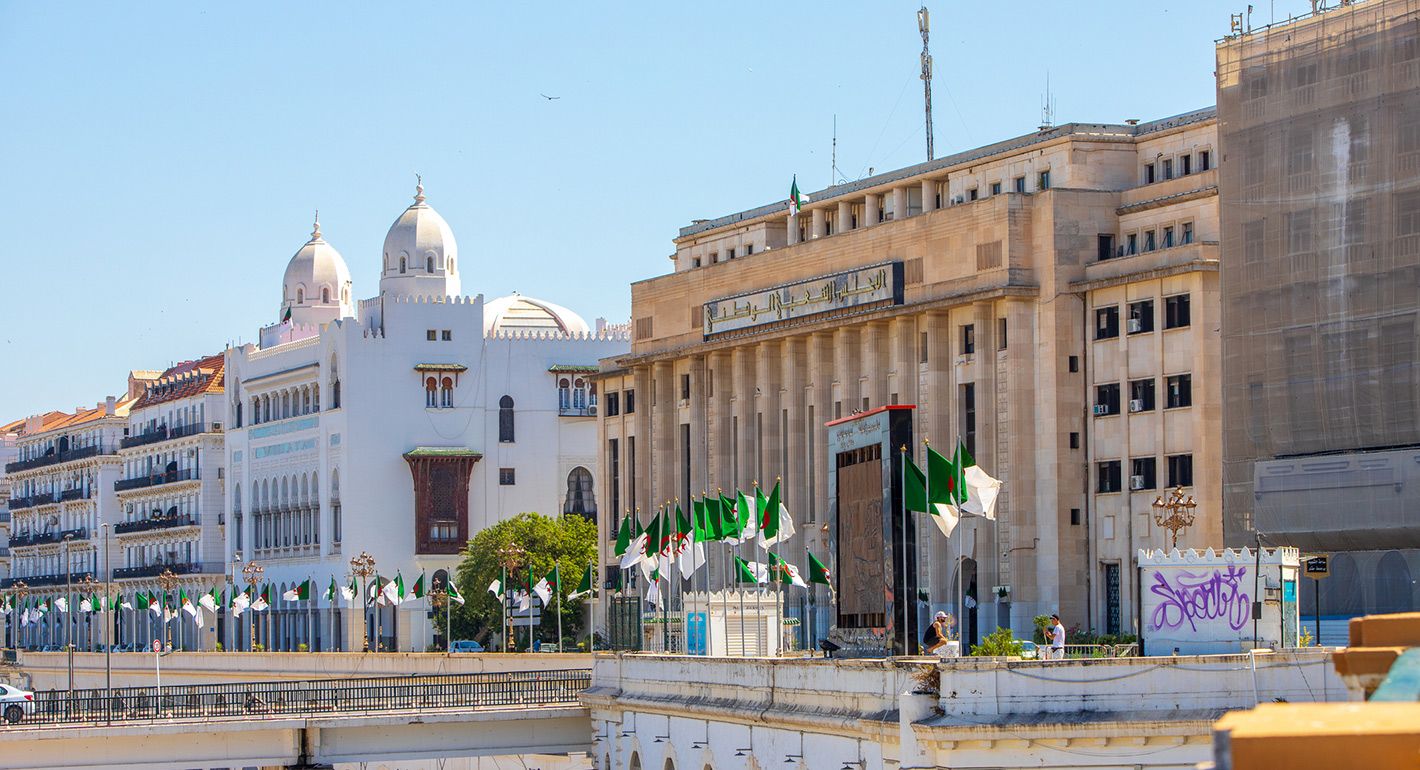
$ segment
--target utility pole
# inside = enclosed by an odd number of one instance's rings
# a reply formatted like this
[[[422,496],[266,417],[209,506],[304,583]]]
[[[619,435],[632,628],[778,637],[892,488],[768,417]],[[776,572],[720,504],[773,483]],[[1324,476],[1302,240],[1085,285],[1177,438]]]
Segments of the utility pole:
[[[918,24],[923,43],[923,47],[921,55],[921,78],[924,83],[925,127],[927,160],[934,160],[932,107],[931,96],[932,58],[929,52],[929,12],[924,4],[917,13]]]

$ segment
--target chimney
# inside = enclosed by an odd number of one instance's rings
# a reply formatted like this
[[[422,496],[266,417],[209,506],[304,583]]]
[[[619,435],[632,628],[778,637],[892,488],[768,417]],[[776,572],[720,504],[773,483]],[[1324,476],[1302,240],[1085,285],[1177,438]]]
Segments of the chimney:
[[[103,409],[106,416],[113,416],[115,412],[116,397],[112,396],[108,396],[102,406]]]

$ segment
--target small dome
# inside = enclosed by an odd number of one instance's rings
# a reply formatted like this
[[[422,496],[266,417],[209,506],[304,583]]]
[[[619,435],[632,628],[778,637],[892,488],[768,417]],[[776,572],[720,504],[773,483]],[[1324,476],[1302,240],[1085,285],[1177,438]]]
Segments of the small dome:
[[[458,246],[451,228],[439,213],[426,203],[421,180],[414,201],[397,219],[390,228],[384,241],[381,293],[436,296],[461,294],[461,284],[458,275]]]
[[[298,323],[324,322],[345,315],[350,301],[351,277],[347,265],[339,252],[323,239],[317,215],[311,237],[290,259],[283,278],[283,295],[280,314],[283,318],[288,310],[292,313],[292,319]]]
[[[590,331],[588,324],[576,313],[564,307],[538,299],[516,293],[492,300],[484,304],[484,320],[485,334],[500,331],[545,331],[571,333],[586,333]]]

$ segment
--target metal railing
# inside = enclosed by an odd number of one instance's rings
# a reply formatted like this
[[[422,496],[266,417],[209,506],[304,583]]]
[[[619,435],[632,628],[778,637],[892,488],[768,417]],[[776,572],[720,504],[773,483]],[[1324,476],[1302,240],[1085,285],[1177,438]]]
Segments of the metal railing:
[[[590,670],[553,670],[545,671],[343,679],[185,685],[162,687],[130,687],[103,689],[56,690],[35,692],[32,706],[14,704],[23,710],[21,724],[44,724],[126,722],[179,719],[201,721],[234,717],[249,719],[279,715],[285,717],[327,717],[348,713],[577,704],[579,695],[590,686]]]
[[[67,451],[44,455],[40,457],[10,462],[5,465],[6,474],[13,473],[65,462],[93,457],[103,453],[102,447],[96,445]]]
[[[190,515],[164,516],[116,523],[114,527],[115,534],[122,534],[147,531],[156,529],[195,526],[199,524],[196,518]]]
[[[219,575],[224,573],[226,565],[219,562],[206,563],[190,562],[180,562],[178,563],[164,563],[142,566],[114,568],[113,573],[113,579],[127,579],[159,576],[165,570],[171,570],[173,574],[177,575],[210,573]]]
[[[144,488],[165,484],[191,480],[196,478],[194,469],[184,469],[164,472],[151,475],[119,480],[114,483],[115,491],[125,491],[133,489]]]
[[[162,441],[168,439],[168,431],[166,426],[160,426],[154,430],[131,436],[121,439],[119,447],[124,449],[142,446]]]

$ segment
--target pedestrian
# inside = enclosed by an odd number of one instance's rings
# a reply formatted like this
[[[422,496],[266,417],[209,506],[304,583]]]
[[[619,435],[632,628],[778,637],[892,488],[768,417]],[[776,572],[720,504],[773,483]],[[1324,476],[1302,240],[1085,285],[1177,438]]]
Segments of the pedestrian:
[[[934,654],[944,657],[949,649],[948,645],[951,627],[949,617],[944,611],[938,611],[934,617],[933,623],[929,626],[924,634],[923,642],[926,654]]]
[[[1050,652],[1049,658],[1059,660],[1064,660],[1065,630],[1058,614],[1052,614],[1051,619],[1053,626],[1051,629]]]

